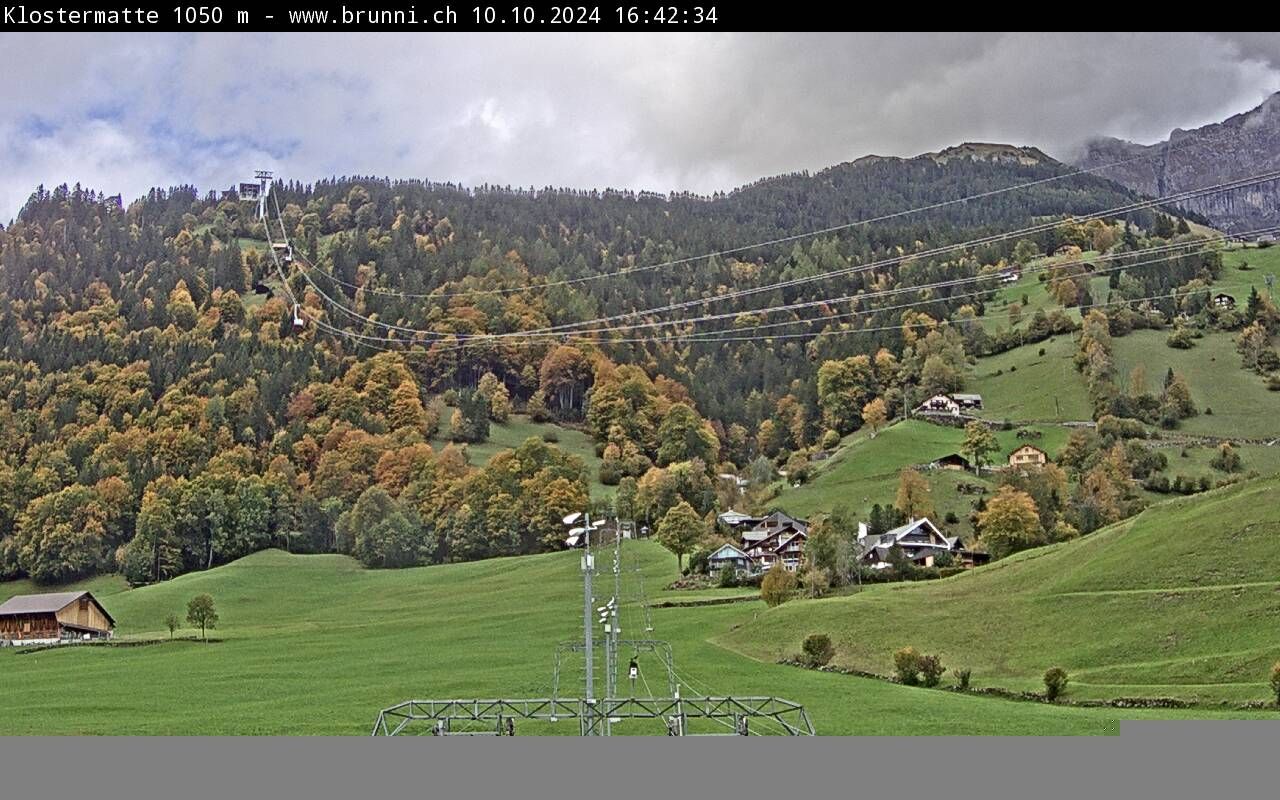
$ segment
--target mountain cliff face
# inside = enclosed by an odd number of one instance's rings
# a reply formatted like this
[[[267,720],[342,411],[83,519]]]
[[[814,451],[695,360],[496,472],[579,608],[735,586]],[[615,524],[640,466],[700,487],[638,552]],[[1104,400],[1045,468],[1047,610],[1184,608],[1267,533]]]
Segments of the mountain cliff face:
[[[1256,108],[1223,121],[1190,131],[1175,129],[1166,141],[1146,146],[1108,137],[1094,140],[1086,144],[1084,152],[1075,162],[1078,167],[1092,168],[1121,161],[1127,162],[1095,173],[1144,194],[1164,196],[1280,168],[1280,95],[1279,91]],[[1230,232],[1241,232],[1280,223],[1280,182],[1272,182],[1187,201],[1183,207],[1204,217],[1217,227]]]

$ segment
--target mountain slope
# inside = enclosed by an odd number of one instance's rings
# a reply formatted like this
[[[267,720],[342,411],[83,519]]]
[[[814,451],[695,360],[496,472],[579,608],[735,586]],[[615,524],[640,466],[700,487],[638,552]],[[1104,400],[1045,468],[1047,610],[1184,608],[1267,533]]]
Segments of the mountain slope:
[[[805,634],[827,632],[837,646],[836,664],[890,674],[894,650],[909,645],[940,656],[947,667],[972,669],[974,684],[1036,691],[1045,668],[1062,665],[1071,674],[1073,697],[1169,696],[1210,701],[1264,700],[1267,670],[1280,656],[1274,630],[1280,619],[1280,578],[1275,551],[1280,531],[1272,500],[1280,481],[1274,477],[1152,507],[1134,519],[1072,542],[1031,550],[968,574],[933,583],[878,586],[853,596],[784,604],[721,639],[734,649],[766,659],[797,651]]]
[[[1166,141],[1150,145],[1141,145],[1110,137],[1104,137],[1088,142],[1076,165],[1090,169],[1122,161],[1128,162],[1095,173],[1146,195],[1159,197],[1280,168],[1280,95],[1279,91],[1253,110],[1192,130],[1174,129]],[[1228,231],[1245,231],[1280,222],[1280,181],[1264,184],[1187,201],[1182,205],[1187,210],[1203,216],[1216,226]]]

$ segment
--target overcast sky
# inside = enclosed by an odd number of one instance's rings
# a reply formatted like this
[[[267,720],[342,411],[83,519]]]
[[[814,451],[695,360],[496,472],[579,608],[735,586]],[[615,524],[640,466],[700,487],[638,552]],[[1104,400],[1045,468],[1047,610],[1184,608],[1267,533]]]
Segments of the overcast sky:
[[[0,95],[0,220],[10,220],[37,184],[75,183],[132,199],[152,187],[194,182],[201,190],[227,187],[263,167],[302,181],[337,174],[371,174],[477,183],[713,191],[782,172],[827,166],[871,153],[908,156],[975,139],[1036,145],[1059,157],[1095,134],[1148,142],[1251,108],[1280,88],[1280,37],[1265,34],[895,35],[640,34],[636,35],[105,35],[3,34],[0,45],[5,54]]]

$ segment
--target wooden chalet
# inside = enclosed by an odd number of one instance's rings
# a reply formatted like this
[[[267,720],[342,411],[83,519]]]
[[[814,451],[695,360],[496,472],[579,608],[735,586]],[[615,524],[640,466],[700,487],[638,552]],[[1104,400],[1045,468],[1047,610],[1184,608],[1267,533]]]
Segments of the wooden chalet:
[[[1217,293],[1212,299],[1212,303],[1214,307],[1225,310],[1235,308],[1236,304],[1235,298],[1231,295],[1224,293]]]
[[[113,636],[115,621],[89,591],[14,596],[0,605],[0,641],[14,645],[37,644],[53,644],[76,640],[108,639]]]
[[[862,562],[869,566],[878,569],[887,568],[892,565],[890,555],[892,549],[898,547],[909,562],[918,566],[933,566],[935,557],[945,551],[960,556],[962,548],[959,537],[947,537],[927,518],[921,518],[879,535],[868,535],[860,528],[859,542]]]
[[[1008,467],[1016,468],[1032,466],[1044,466],[1049,460],[1047,453],[1043,450],[1031,444],[1024,444],[1012,451],[1008,456]]]
[[[751,559],[754,570],[765,571],[777,563],[781,563],[789,570],[797,570],[802,560],[809,527],[807,521],[795,518],[781,511],[776,511],[761,519],[753,526],[741,532],[741,540],[738,548]]]
[[[937,414],[955,416],[959,416],[961,408],[957,402],[947,395],[939,394],[929,398],[919,405],[915,410],[917,414]]]
[[[807,531],[789,526],[774,532],[768,536],[748,546],[746,553],[760,571],[767,571],[780,562],[787,570],[796,571],[802,562],[807,538]]]

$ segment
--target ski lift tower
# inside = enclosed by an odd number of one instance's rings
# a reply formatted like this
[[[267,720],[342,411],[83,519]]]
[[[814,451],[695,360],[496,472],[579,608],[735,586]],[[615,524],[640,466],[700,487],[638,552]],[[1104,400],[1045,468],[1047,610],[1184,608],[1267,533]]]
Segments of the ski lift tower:
[[[262,170],[255,171],[255,178],[258,182],[258,191],[255,196],[258,202],[258,214],[259,218],[265,221],[267,216],[267,201],[271,188],[273,175],[272,171]]]

